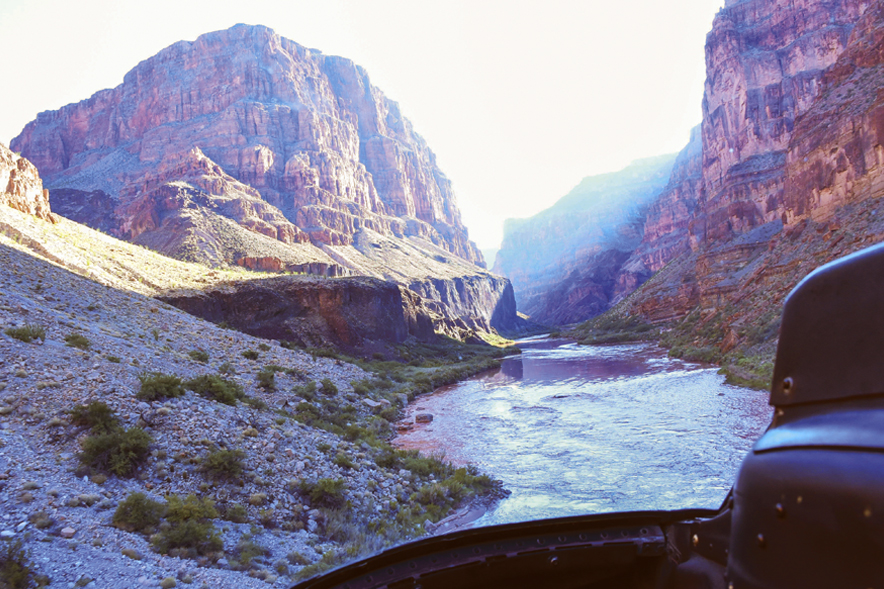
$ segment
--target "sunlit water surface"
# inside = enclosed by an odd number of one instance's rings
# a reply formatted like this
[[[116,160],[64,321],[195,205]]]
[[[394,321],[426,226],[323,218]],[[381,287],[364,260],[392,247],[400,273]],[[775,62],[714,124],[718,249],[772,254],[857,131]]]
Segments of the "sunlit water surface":
[[[440,454],[458,464],[471,463],[500,481],[512,492],[495,510],[484,515],[475,525],[486,525],[589,513],[696,507],[718,508],[733,483],[740,462],[772,418],[767,393],[726,385],[715,369],[668,358],[663,350],[651,345],[581,346],[561,340],[520,341],[522,356],[505,359],[500,370],[489,372],[418,398],[409,408],[406,421],[413,421],[415,413],[432,413],[434,420],[396,439],[399,446]]]

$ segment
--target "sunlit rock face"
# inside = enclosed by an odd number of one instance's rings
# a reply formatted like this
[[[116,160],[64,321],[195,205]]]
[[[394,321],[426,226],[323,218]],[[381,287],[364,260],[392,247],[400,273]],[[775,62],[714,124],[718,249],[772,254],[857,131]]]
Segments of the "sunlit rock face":
[[[707,77],[703,102],[702,140],[703,144],[702,164],[704,187],[698,215],[691,225],[692,246],[698,250],[703,244],[714,245],[781,217],[784,211],[784,189],[786,156],[796,123],[822,93],[824,72],[837,61],[847,44],[854,26],[871,2],[864,0],[745,0],[728,2],[716,17],[706,43]]]
[[[434,154],[399,111],[399,106],[371,84],[365,70],[344,58],[328,56],[283,38],[267,27],[238,25],[230,29],[204,35],[192,42],[180,41],[137,65],[117,88],[100,91],[87,100],[38,115],[11,144],[35,163],[50,188],[65,188],[64,201],[52,203],[62,212],[76,208],[88,224],[96,211],[83,210],[83,202],[99,198],[114,214],[101,213],[104,228],[133,241],[148,232],[161,231],[161,235],[141,239],[155,245],[174,242],[174,227],[194,226],[203,232],[210,229],[195,222],[187,209],[231,219],[242,227],[286,244],[351,245],[354,234],[365,227],[383,235],[420,237],[469,262],[482,264],[481,255],[466,234],[450,183],[436,164]],[[207,259],[256,256],[238,239],[241,252],[208,251]],[[214,219],[215,230],[224,222]],[[164,234],[161,225],[169,218]]]
[[[50,207],[48,192],[44,190],[41,178],[33,164],[26,159],[15,154],[4,145],[0,144],[0,205],[4,205],[53,223]]]
[[[587,178],[552,207],[529,219],[509,220],[505,226],[505,237],[497,256],[494,270],[505,275],[512,281],[520,311],[528,314],[536,321],[548,324],[563,324],[586,319],[607,309],[616,295],[617,279],[624,263],[643,239],[644,219],[651,203],[668,181],[676,156],[664,156],[634,163],[620,172]]]

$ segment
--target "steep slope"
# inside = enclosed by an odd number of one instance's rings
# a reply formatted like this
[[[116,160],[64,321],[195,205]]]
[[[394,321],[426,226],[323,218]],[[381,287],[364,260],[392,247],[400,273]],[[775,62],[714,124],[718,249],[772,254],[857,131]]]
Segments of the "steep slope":
[[[507,283],[484,270],[482,258],[462,223],[451,184],[438,167],[433,153],[392,101],[371,84],[365,71],[345,58],[327,56],[283,38],[266,27],[241,25],[202,36],[192,42],[178,42],[134,67],[119,86],[55,111],[40,113],[11,144],[35,163],[49,189],[53,209],[63,216],[174,257],[219,267],[238,265],[259,271],[300,272],[330,276],[365,275],[411,286],[430,296],[438,290],[425,286],[438,279],[480,284],[484,298],[473,300],[471,291],[450,282],[445,290],[462,293],[465,300],[438,299],[440,310],[450,321],[464,320],[488,330],[492,321],[502,329],[517,323],[515,313],[505,316],[495,310],[515,308]],[[462,318],[463,308],[474,314]]]
[[[668,180],[676,156],[664,156],[635,162],[620,172],[586,178],[567,195],[550,208],[529,219],[509,219],[505,226],[505,236],[496,260],[494,271],[502,273],[512,281],[519,309],[540,323],[561,324],[582,320],[604,311],[616,295],[617,276],[626,260],[642,240],[643,222],[648,206]]]
[[[782,96],[782,104],[748,109],[731,124],[722,123],[731,104],[704,111],[703,182],[696,214],[690,221],[692,251],[678,257],[623,302],[613,315],[632,315],[669,327],[663,340],[676,354],[725,363],[733,374],[764,387],[776,340],[782,301],[794,285],[815,267],[884,239],[884,172],[884,102],[880,90],[884,74],[884,8],[878,3],[836,2],[801,3],[790,17],[783,2],[730,2],[716,19],[707,50],[709,65],[706,104],[711,106],[725,94],[752,96],[750,80],[766,79],[771,97],[787,87],[793,94]],[[759,57],[773,50],[782,69],[771,71]],[[726,93],[714,82],[733,74],[735,67],[740,73]],[[730,149],[741,150],[742,159],[735,160]],[[722,162],[730,162],[726,172],[721,173]]]

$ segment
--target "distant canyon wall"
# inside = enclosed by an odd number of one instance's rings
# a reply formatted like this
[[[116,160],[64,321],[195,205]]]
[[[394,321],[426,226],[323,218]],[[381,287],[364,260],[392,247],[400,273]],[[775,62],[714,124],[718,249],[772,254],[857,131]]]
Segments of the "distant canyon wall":
[[[706,316],[723,312],[749,292],[758,292],[756,318],[770,311],[761,308],[780,300],[800,277],[791,275],[804,269],[796,244],[815,254],[814,264],[878,240],[865,216],[853,206],[884,196],[882,134],[884,130],[882,46],[884,11],[880,3],[856,0],[729,0],[715,18],[706,43],[707,77],[703,99],[703,120],[675,162],[668,184],[653,197],[639,223],[643,237],[618,270],[609,304],[586,310],[582,317],[559,317],[557,323],[590,318],[637,290],[624,307],[653,321],[670,321],[700,308]],[[534,288],[567,309],[560,279]],[[601,272],[611,264],[588,260],[581,273]],[[735,312],[723,322],[736,325],[748,318]],[[745,329],[734,328],[727,338],[732,344]],[[817,229],[804,232],[809,223]]]

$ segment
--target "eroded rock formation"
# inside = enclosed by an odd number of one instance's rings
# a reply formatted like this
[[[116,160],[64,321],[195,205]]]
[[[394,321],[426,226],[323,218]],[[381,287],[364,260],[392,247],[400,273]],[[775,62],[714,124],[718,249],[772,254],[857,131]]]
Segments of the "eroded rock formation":
[[[481,256],[464,228],[449,181],[436,165],[434,154],[399,111],[399,106],[371,84],[365,71],[345,58],[327,56],[283,38],[267,27],[238,25],[230,29],[204,35],[193,42],[180,41],[134,67],[118,87],[96,93],[89,99],[37,116],[11,144],[33,160],[50,187],[108,194],[118,221],[113,232],[130,240],[160,228],[157,222],[167,207],[169,183],[203,194],[211,203],[200,205],[251,230],[286,243],[350,245],[356,232],[365,227],[386,235],[421,237],[468,261],[481,264]],[[59,209],[75,206],[86,197],[63,191],[72,204],[56,204]]]
[[[48,191],[43,188],[43,184],[37,170],[30,161],[14,153],[4,145],[0,144],[0,205],[5,205],[15,209],[50,222],[54,222],[51,214]]]

